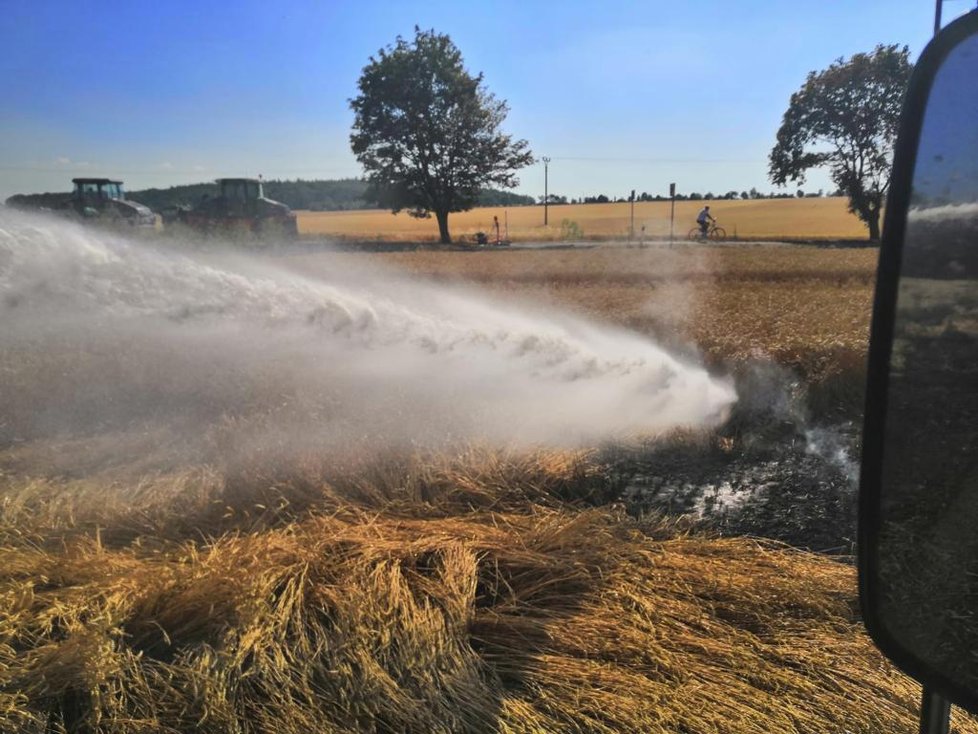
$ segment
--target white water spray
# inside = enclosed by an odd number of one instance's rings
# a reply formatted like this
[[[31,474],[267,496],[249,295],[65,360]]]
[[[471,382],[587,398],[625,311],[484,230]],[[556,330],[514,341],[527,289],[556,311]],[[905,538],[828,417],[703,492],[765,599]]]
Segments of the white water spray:
[[[305,278],[275,266],[273,258],[182,254],[58,220],[8,211],[0,213],[0,366],[4,373],[0,407],[10,418],[0,428],[0,442],[129,430],[143,425],[179,422],[181,429],[211,437],[213,426],[243,425],[250,445],[325,447],[347,440],[385,445],[477,440],[507,445],[533,443],[572,445],[629,434],[657,434],[682,426],[709,426],[722,420],[736,396],[729,383],[712,378],[702,367],[682,362],[641,336],[563,316],[539,313],[462,291],[415,282],[387,273],[336,268],[326,279]]]

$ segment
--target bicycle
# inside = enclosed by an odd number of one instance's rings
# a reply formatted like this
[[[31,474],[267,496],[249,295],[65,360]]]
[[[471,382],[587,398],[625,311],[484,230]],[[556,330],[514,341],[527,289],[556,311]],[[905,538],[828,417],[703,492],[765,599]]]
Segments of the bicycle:
[[[691,241],[695,241],[708,239],[716,241],[721,241],[727,238],[726,231],[721,227],[717,226],[716,221],[712,221],[705,235],[699,226],[692,228],[687,235],[687,240]]]

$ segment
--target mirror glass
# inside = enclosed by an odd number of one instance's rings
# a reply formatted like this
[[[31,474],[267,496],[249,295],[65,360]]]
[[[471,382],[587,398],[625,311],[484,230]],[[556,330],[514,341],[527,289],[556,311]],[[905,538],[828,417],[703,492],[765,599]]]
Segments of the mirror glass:
[[[913,181],[896,307],[881,479],[881,522],[878,549],[877,609],[879,621],[900,646],[932,670],[978,692],[978,324],[978,38],[971,36],[952,50],[935,76],[924,118]]]

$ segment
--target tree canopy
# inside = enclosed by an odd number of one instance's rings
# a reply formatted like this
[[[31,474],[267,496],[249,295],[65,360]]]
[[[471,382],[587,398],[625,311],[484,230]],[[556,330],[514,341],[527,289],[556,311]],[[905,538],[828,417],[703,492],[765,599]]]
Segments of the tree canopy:
[[[849,209],[867,225],[871,239],[878,239],[880,232],[879,220],[889,183],[893,150],[903,100],[912,70],[907,47],[878,45],[873,52],[856,54],[847,60],[840,58],[822,72],[810,72],[803,87],[792,95],[777,135],[777,142],[769,155],[769,175],[776,185],[785,185],[788,181],[804,184],[806,170],[828,166],[832,179],[849,200]]]
[[[365,171],[372,197],[382,206],[423,218],[436,214],[441,242],[449,243],[448,213],[468,210],[477,203],[480,190],[489,186],[511,188],[518,183],[515,172],[534,161],[525,140],[515,140],[500,130],[509,108],[485,89],[482,74],[472,76],[464,67],[461,53],[448,36],[416,28],[412,42],[398,37],[395,44],[379,51],[377,57],[371,57],[358,82],[359,95],[349,102],[355,116],[351,138],[352,149]]]

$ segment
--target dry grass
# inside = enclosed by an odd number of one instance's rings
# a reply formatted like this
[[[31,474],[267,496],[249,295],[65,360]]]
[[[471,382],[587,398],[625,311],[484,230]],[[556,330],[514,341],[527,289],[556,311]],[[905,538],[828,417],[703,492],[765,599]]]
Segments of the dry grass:
[[[613,506],[588,510],[567,502],[601,490],[604,471],[589,452],[512,454],[476,448],[462,454],[368,457],[342,464],[310,457],[280,467],[254,466],[223,472],[203,467],[165,476],[106,479],[5,479],[0,520],[0,731],[145,732],[466,731],[913,732],[918,687],[885,662],[862,631],[855,606],[853,568],[834,560],[762,542],[688,535],[674,520],[631,520]],[[973,722],[961,719],[959,732],[978,731]]]
[[[430,518],[445,517],[471,511],[528,512],[561,506],[566,502],[608,503],[606,473],[593,451],[548,450],[508,452],[472,445],[455,453],[376,451],[369,454],[293,454],[278,460],[256,457],[223,466],[189,464],[175,472],[145,472],[137,461],[124,469],[111,464],[106,470],[75,478],[65,476],[59,465],[33,461],[29,473],[11,473],[9,469],[26,460],[17,450],[0,451],[0,541],[59,549],[66,538],[99,536],[100,542],[116,547],[136,542],[178,542],[243,532],[257,532],[298,520],[310,512],[331,513],[353,506],[365,511]],[[95,452],[104,436],[72,441],[74,450],[89,444]],[[56,453],[63,444],[48,440],[45,453]]]
[[[708,202],[676,202],[675,233],[682,238],[694,226],[697,212],[706,203],[730,236],[745,239],[859,239],[868,237],[866,227],[847,210],[847,199],[838,197],[800,199],[714,201]],[[509,237],[515,241],[548,241],[568,239],[625,239],[629,234],[631,206],[627,203],[553,206],[549,208],[549,226],[543,227],[543,207],[480,208],[450,215],[449,224],[454,239],[472,241],[476,232],[493,232],[493,216],[498,216],[504,237],[507,220]],[[332,212],[299,212],[299,226],[301,234],[353,239],[404,241],[438,241],[438,232],[434,219],[418,220],[403,213],[395,215],[383,210]],[[643,226],[647,238],[659,238],[669,236],[670,202],[638,202],[635,206],[635,239],[641,238]],[[562,224],[565,220],[575,223],[581,232],[581,237]]]
[[[855,606],[855,572],[845,563],[756,540],[693,535],[681,520],[628,518],[615,504],[618,487],[595,451],[507,453],[472,445],[449,455],[417,452],[238,454],[225,450],[248,415],[216,426],[200,441],[174,425],[128,431],[86,425],[74,437],[35,435],[0,448],[0,732],[170,732],[620,732],[913,732],[919,687],[888,665],[863,633]],[[833,374],[855,369],[864,345],[873,252],[769,248],[752,249],[595,250],[581,252],[403,253],[375,257],[418,276],[478,286],[513,297],[558,304],[623,326],[694,341],[714,360],[733,365],[764,352],[790,366]],[[299,257],[290,264],[306,272],[329,267],[334,254]],[[4,403],[36,402],[38,385],[25,384]],[[208,421],[206,395],[188,397]],[[959,732],[978,732],[974,721],[958,718]],[[252,395],[249,405],[259,411],[269,396]],[[26,420],[24,410],[12,410],[7,421]]]
[[[99,534],[69,536],[58,551],[45,551],[25,537],[5,539],[0,577],[0,728],[15,731],[179,732],[434,731],[754,732],[912,731],[917,687],[885,663],[862,632],[853,609],[853,569],[834,561],[747,540],[686,537],[664,523],[639,525],[612,511],[538,507],[523,513],[472,511],[457,497],[441,508],[457,512],[430,519],[421,505],[412,512],[370,512],[350,504],[253,531],[226,532],[212,541],[137,542],[114,546]],[[451,483],[491,496],[499,475],[455,464]],[[978,731],[964,720],[961,731]]]

